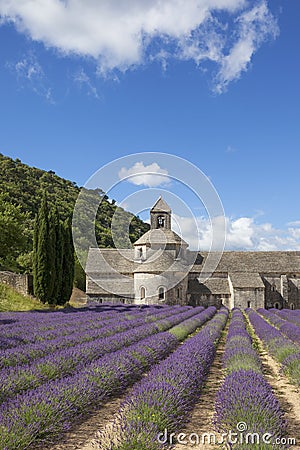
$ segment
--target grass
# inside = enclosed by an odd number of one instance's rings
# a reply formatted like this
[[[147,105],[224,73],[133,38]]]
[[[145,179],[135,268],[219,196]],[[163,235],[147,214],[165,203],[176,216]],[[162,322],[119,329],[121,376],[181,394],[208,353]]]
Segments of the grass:
[[[27,311],[35,309],[49,309],[49,306],[42,303],[36,299],[32,297],[23,295],[19,293],[9,286],[4,284],[0,283],[0,312],[11,311]]]

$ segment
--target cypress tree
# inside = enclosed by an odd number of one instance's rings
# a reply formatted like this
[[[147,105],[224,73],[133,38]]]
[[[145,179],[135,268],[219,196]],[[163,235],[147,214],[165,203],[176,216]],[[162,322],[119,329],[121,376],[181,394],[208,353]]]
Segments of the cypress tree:
[[[49,245],[50,245],[49,238],[49,225],[48,208],[46,195],[43,195],[41,206],[39,210],[38,217],[35,224],[36,226],[35,233],[35,251],[34,262],[35,268],[34,272],[35,276],[34,285],[34,292],[35,296],[45,303],[49,300],[49,294],[51,294],[49,287],[50,285],[50,274],[48,261]]]
[[[74,249],[72,235],[71,225],[69,220],[66,220],[63,225],[63,253],[62,276],[62,285],[60,299],[60,304],[65,304],[70,298],[72,293],[74,277]]]
[[[56,220],[54,212],[50,211],[48,216],[49,218],[49,228],[48,245],[48,249],[47,256],[49,277],[48,294],[48,304],[56,304],[56,281],[57,276],[56,269],[56,239],[57,227]]]
[[[33,240],[33,287],[34,295],[37,296],[38,288],[38,279],[37,275],[38,271],[37,267],[38,267],[37,253],[38,243],[38,233],[39,227],[38,214],[36,214],[35,219],[34,225]]]
[[[55,303],[60,305],[60,295],[62,287],[62,276],[63,254],[63,227],[59,215],[58,210],[59,209],[55,208],[53,216],[53,222],[55,233],[55,279],[52,297],[53,297]]]

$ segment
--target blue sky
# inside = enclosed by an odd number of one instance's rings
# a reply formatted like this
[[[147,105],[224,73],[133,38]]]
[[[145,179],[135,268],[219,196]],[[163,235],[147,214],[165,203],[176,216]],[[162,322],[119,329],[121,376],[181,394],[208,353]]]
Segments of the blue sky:
[[[299,175],[300,159],[300,87],[299,28],[300,2],[293,0],[167,0],[137,0],[109,1],[79,0],[39,2],[35,0],[0,0],[0,66],[1,114],[0,152],[34,166],[55,172],[82,185],[97,169],[115,159],[137,152],[165,152],[185,158],[197,166],[209,177],[219,194],[225,209],[228,237],[227,249],[300,249]],[[207,222],[199,216],[203,232],[201,245],[207,245]],[[187,226],[186,239],[191,238]]]

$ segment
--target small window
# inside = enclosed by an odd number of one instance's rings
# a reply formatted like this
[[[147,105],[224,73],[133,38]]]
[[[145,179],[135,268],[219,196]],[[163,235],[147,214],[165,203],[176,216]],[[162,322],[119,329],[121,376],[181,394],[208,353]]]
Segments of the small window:
[[[251,308],[251,301],[248,301],[247,304],[248,308]]]
[[[143,287],[141,287],[140,296],[141,300],[145,299],[146,295],[145,288]]]
[[[158,296],[159,300],[164,300],[165,298],[165,289],[162,287],[160,287],[158,292]]]
[[[295,306],[292,302],[290,305],[290,309],[293,310],[295,309]]]
[[[280,306],[278,302],[277,301],[274,305],[275,310],[276,309],[280,309]]]
[[[138,249],[139,253],[139,257],[141,258],[143,254],[143,249],[141,248]]]

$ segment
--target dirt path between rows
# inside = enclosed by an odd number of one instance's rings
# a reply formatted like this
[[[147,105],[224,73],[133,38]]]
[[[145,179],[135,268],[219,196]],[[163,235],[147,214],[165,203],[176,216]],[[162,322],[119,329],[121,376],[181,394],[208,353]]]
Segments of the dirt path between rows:
[[[97,432],[109,423],[114,415],[118,412],[121,404],[128,392],[127,390],[126,393],[120,397],[110,398],[101,408],[89,413],[83,422],[77,423],[71,431],[61,436],[59,443],[52,445],[51,444],[40,446],[36,449],[45,450],[79,450],[89,448],[94,450],[95,446],[90,447],[89,444],[94,438]]]
[[[188,443],[182,444],[177,443],[174,447],[174,450],[191,450],[214,449],[221,448],[213,444],[213,440],[208,438],[207,434],[214,434],[217,443],[221,437],[217,432],[216,434],[213,424],[213,419],[215,404],[216,394],[220,387],[224,378],[222,368],[222,360],[229,323],[228,323],[218,345],[215,358],[207,377],[206,381],[198,399],[192,411],[189,422],[179,432],[184,433],[188,436],[184,440]],[[199,441],[197,442],[198,437],[199,437]]]

